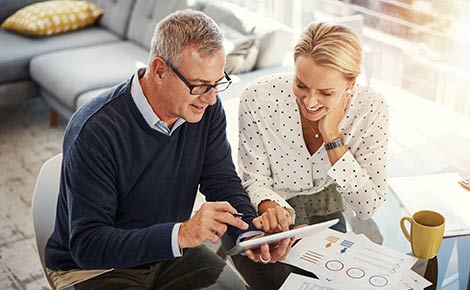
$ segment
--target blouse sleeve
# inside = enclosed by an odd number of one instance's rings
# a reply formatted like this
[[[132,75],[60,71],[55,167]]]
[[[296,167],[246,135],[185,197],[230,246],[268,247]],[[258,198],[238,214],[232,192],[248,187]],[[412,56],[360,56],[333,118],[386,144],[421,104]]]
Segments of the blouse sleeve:
[[[242,180],[243,186],[247,192],[256,211],[260,202],[267,200],[272,200],[288,210],[295,221],[294,210],[279,194],[275,192],[273,186],[274,182],[272,176],[271,166],[258,124],[255,120],[254,115],[256,111],[252,109],[250,104],[254,103],[253,96],[249,96],[250,91],[245,90],[240,99],[239,114],[239,145],[238,160],[240,173]]]
[[[340,192],[347,203],[355,212],[359,219],[367,219],[371,217],[379,206],[385,201],[387,189],[387,153],[388,131],[388,107],[385,101],[381,96],[377,96],[369,106],[365,114],[361,117],[364,124],[360,126],[359,135],[357,138],[361,138],[360,142],[356,142],[358,148],[351,148],[329,169],[327,173],[336,183],[338,192]]]

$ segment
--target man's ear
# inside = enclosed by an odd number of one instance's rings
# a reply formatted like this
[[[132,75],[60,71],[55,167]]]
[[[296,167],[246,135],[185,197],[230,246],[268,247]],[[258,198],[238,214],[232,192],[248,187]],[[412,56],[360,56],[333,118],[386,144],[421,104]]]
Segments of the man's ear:
[[[168,71],[168,67],[164,60],[163,59],[159,57],[156,57],[152,59],[151,64],[151,70],[154,77],[154,78],[158,78],[161,79],[165,76]]]

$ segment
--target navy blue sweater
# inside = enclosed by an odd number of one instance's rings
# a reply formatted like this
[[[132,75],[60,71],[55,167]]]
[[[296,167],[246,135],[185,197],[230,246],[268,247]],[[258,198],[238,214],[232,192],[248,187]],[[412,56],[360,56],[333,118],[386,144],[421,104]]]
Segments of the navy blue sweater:
[[[207,108],[201,121],[197,123],[184,123],[170,137],[149,127],[133,101],[130,91],[131,80],[127,80],[84,106],[74,115],[66,129],[63,146],[63,159],[55,229],[46,246],[46,266],[52,270],[128,268],[174,258],[171,245],[171,235],[174,223],[186,221],[190,216],[198,186],[208,201],[227,201],[239,211],[245,213],[244,220],[251,225],[249,230],[253,230],[251,223],[255,213],[235,171],[225,131],[226,127],[225,115],[219,97],[216,104]],[[229,235],[235,240],[242,231],[229,226]]]

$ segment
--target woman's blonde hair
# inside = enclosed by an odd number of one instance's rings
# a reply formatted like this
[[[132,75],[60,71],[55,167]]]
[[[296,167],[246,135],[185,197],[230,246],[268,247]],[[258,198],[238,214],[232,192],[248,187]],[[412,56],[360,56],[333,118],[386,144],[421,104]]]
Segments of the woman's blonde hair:
[[[311,57],[317,65],[328,67],[339,71],[348,80],[354,80],[360,73],[362,51],[359,38],[355,32],[347,26],[322,22],[314,22],[307,26],[300,40],[295,46],[294,57],[295,61],[300,56],[304,56]]]

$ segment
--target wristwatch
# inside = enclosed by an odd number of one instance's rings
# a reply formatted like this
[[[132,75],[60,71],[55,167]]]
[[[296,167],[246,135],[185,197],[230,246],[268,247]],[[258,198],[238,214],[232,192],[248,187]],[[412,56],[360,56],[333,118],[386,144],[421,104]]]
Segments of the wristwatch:
[[[330,142],[325,144],[324,146],[327,151],[340,147],[344,146],[344,144],[341,138],[337,138]]]

